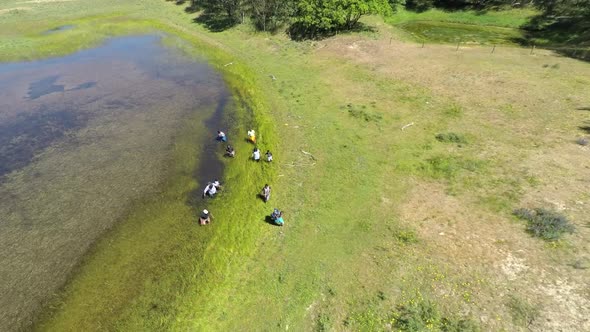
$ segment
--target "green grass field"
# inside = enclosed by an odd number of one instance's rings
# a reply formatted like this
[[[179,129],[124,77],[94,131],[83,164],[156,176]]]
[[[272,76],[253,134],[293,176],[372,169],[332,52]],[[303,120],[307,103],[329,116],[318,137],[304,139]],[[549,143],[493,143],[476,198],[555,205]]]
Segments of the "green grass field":
[[[237,97],[254,112],[251,117],[245,108],[237,110],[231,136],[240,136],[253,122],[261,136],[262,149],[273,149],[275,164],[253,170],[250,164],[238,159],[227,165],[225,179],[232,187],[210,209],[215,217],[209,228],[196,227],[185,203],[186,193],[196,185],[186,173],[194,166],[189,137],[178,142],[178,165],[162,197],[139,203],[137,211],[102,240],[36,327],[40,330],[176,330],[435,331],[514,331],[588,328],[587,271],[574,267],[590,258],[585,217],[590,204],[585,177],[588,150],[575,144],[575,138],[588,134],[583,129],[588,114],[578,110],[589,106],[590,65],[542,51],[533,56],[526,50],[510,47],[490,55],[489,50],[475,47],[457,52],[445,45],[423,49],[399,39],[397,24],[426,19],[402,12],[368,36],[344,35],[322,41],[294,42],[281,35],[256,34],[246,25],[215,34],[192,22],[194,16],[172,2],[151,0],[140,3],[84,0],[69,2],[45,2],[9,13],[0,22],[0,44],[6,61],[58,55],[92,45],[111,35],[160,30],[172,35],[166,43],[205,59],[222,72]],[[511,211],[522,206],[562,209],[579,229],[574,235],[549,244],[530,237]],[[479,18],[485,26],[516,28],[525,13],[506,18],[491,12],[495,18]],[[264,216],[275,206],[285,210],[286,227],[280,228],[264,223]],[[441,22],[473,24],[474,14],[451,15],[427,12]],[[274,196],[268,206],[254,198],[262,182],[271,181]],[[40,36],[41,31],[70,23],[77,27],[56,35]],[[149,239],[161,235],[170,239],[163,247],[152,248]],[[16,1],[3,3],[0,10],[20,6]],[[442,137],[460,137],[459,142],[436,139]],[[441,32],[443,40],[456,32]],[[485,35],[483,44],[497,37]],[[245,142],[237,150],[248,149]]]

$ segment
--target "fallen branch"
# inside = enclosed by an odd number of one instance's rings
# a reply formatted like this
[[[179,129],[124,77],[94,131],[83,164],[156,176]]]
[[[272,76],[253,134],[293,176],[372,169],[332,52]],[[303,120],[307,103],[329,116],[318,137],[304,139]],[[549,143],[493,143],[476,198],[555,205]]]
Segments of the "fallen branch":
[[[313,160],[316,160],[316,158],[310,153],[303,150],[300,151],[305,154],[310,156]]]
[[[226,67],[233,64],[233,62],[232,62],[225,64],[224,67]]]
[[[274,75],[270,74],[269,76],[274,82],[276,79],[276,77]]]
[[[414,122],[411,122],[411,123],[404,125],[401,129],[402,131],[409,127],[414,125]]]

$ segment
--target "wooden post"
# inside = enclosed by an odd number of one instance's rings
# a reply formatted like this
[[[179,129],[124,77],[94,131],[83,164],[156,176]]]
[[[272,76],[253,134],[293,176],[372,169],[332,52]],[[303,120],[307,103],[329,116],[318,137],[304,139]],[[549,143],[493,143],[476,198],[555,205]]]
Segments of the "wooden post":
[[[456,51],[458,51],[460,44],[460,42],[457,43]]]
[[[493,54],[495,51],[496,45],[493,45],[493,48],[491,52]]]
[[[422,43],[422,48],[424,48],[425,44],[424,40]]]
[[[392,36],[391,38],[390,36],[389,45],[391,45],[392,40]]]
[[[531,50],[530,55],[534,54],[535,46],[535,44],[533,44]]]

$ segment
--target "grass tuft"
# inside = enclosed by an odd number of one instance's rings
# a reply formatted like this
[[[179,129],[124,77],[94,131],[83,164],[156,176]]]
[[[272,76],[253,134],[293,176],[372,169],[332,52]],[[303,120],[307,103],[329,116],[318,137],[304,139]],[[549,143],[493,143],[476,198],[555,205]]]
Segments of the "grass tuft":
[[[482,162],[458,156],[439,155],[427,159],[426,161],[420,164],[419,169],[423,175],[436,179],[445,179],[449,180],[454,178],[463,170],[474,172],[478,170],[483,166]]]
[[[450,133],[440,133],[435,136],[435,138],[440,142],[447,143],[468,144],[467,140],[463,135],[454,133],[452,132],[448,132]]]
[[[363,120],[366,122],[378,122],[382,120],[382,115],[378,113],[365,110],[368,108],[364,105],[360,105],[346,104],[348,105],[341,107],[347,110],[350,116],[357,119]]]

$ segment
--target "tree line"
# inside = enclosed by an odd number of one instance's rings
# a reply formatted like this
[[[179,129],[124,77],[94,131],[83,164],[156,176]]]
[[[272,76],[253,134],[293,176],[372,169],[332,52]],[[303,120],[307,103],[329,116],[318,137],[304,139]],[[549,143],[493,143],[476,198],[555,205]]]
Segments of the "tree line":
[[[447,10],[482,10],[499,9],[510,7],[535,6],[543,11],[545,17],[561,17],[586,20],[590,17],[590,0],[190,0],[190,8],[197,10],[204,10],[210,15],[222,15],[229,25],[243,23],[248,17],[258,30],[265,31],[275,31],[280,28],[287,26],[287,30],[293,38],[312,38],[345,30],[351,30],[357,28],[361,17],[368,14],[389,15],[393,13],[401,6],[413,11],[423,11],[432,8],[439,8]],[[176,0],[181,3],[185,0]]]
[[[264,31],[273,31],[288,25],[288,30],[294,37],[313,38],[323,34],[344,30],[351,30],[358,26],[359,20],[362,16],[369,14],[388,15],[393,12],[393,2],[386,0],[190,0],[190,8],[206,10],[209,14],[214,13],[225,15],[229,23],[235,24],[244,22],[245,18],[249,18],[257,29]]]

